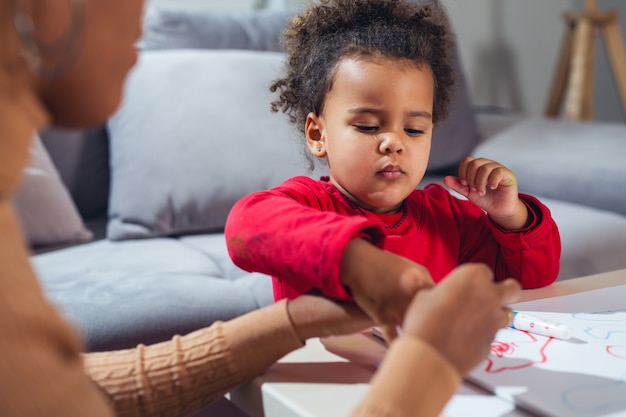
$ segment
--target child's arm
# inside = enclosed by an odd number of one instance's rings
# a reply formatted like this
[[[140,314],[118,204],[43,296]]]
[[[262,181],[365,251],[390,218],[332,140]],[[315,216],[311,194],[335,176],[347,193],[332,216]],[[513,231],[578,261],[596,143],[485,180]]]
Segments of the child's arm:
[[[397,336],[396,327],[401,324],[409,303],[420,289],[433,286],[434,282],[426,268],[408,259],[381,249],[362,239],[354,239],[347,244],[342,258],[341,281],[349,290],[353,296],[355,301],[375,322],[381,326],[387,340],[391,341]]]
[[[277,277],[302,295],[316,289],[331,298],[352,301],[352,297],[340,283],[341,267],[343,252],[351,240],[361,237],[381,246],[385,235],[381,225],[364,217],[338,213],[339,209],[332,206],[333,201],[327,198],[327,194],[315,180],[297,176],[270,190],[253,193],[239,200],[231,210],[225,228],[225,233],[229,254],[236,265],[245,270],[259,272]]]
[[[516,230],[525,228],[533,221],[526,206],[519,198],[517,180],[513,172],[498,162],[482,158],[465,157],[459,167],[458,177],[448,176],[444,178],[444,183],[453,190],[464,196],[474,204],[484,210],[497,225],[506,230]]]
[[[516,177],[510,170],[497,162],[488,159],[467,157],[460,164],[458,177],[449,176],[444,179],[444,183],[453,190],[463,195],[472,203],[485,212],[497,227],[490,227],[498,245],[497,252],[490,255],[488,247],[477,248],[473,255],[464,261],[477,261],[492,264],[499,280],[513,275],[525,288],[538,288],[552,283],[558,276],[561,245],[558,229],[546,207],[533,197],[519,193]],[[480,237],[475,237],[477,243]],[[521,233],[522,237],[515,235]]]

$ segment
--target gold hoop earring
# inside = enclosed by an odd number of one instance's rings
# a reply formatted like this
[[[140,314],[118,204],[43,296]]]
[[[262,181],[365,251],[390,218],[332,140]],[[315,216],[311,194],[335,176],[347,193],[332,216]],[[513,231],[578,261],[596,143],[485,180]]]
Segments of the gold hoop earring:
[[[23,8],[20,0],[14,0],[14,26],[23,46],[23,55],[26,62],[33,72],[44,79],[53,79],[62,77],[76,61],[80,49],[81,37],[85,21],[84,0],[71,0],[72,15],[70,25],[66,31],[57,39],[51,42],[46,42],[39,37],[32,19]]]

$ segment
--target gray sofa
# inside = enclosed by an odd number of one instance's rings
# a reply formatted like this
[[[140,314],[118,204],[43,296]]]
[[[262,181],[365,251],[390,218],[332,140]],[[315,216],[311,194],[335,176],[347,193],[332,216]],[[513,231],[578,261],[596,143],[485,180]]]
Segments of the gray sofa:
[[[115,349],[159,341],[241,314],[272,302],[271,281],[267,276],[246,273],[233,265],[227,255],[222,228],[231,205],[244,194],[276,185],[285,178],[298,174],[317,176],[324,171],[308,173],[298,132],[288,124],[285,115],[270,114],[268,83],[277,76],[284,58],[277,39],[291,12],[255,12],[190,14],[180,11],[150,8],[146,17],[141,57],[126,86],[123,105],[106,125],[82,132],[45,131],[33,146],[33,160],[15,202],[34,253],[31,259],[49,299],[81,330],[89,350]],[[472,109],[459,62],[459,81],[455,105],[449,118],[436,129],[427,181],[439,181],[442,175],[452,172],[463,155],[473,154],[495,159],[511,167],[518,176],[521,190],[539,196],[551,210],[562,233],[563,251],[560,280],[626,267],[626,194],[624,190],[626,147],[626,125],[570,122],[503,114],[476,114]]]

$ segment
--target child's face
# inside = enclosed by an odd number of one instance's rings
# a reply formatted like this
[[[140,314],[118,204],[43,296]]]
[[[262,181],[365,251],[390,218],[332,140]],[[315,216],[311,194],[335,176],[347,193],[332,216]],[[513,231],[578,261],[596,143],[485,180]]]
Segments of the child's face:
[[[432,118],[434,91],[434,83],[429,66],[418,66],[407,61],[385,58],[349,59],[340,62],[325,100],[322,113],[318,116],[313,113],[309,114],[305,128],[309,148],[315,157],[328,157],[330,180],[344,195],[363,208],[376,212],[385,213],[397,211],[406,197],[415,189],[424,176],[429,158],[433,125]]]

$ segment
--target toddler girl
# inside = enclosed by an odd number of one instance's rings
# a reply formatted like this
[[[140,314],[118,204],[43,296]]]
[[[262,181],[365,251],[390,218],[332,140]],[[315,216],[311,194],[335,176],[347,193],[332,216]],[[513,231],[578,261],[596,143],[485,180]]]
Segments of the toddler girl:
[[[353,300],[378,323],[382,323],[391,338],[416,290],[433,285],[461,263],[480,262],[492,267],[497,281],[513,276],[526,288],[542,287],[555,281],[559,270],[560,242],[559,232],[547,208],[534,197],[518,193],[516,177],[508,168],[492,160],[467,157],[460,164],[457,177],[447,176],[444,184],[467,198],[457,198],[440,185],[430,185],[422,190],[416,190],[427,169],[433,129],[446,115],[455,78],[451,64],[454,42],[442,11],[437,5],[421,6],[414,2],[394,0],[327,0],[294,18],[283,36],[288,56],[286,75],[270,87],[279,94],[273,110],[283,110],[303,132],[310,155],[327,163],[329,175],[318,180],[303,176],[293,178],[270,190],[253,193],[239,201],[231,211],[225,230],[230,256],[243,269],[273,275],[275,299],[292,298],[304,293],[319,292],[336,299]]]

